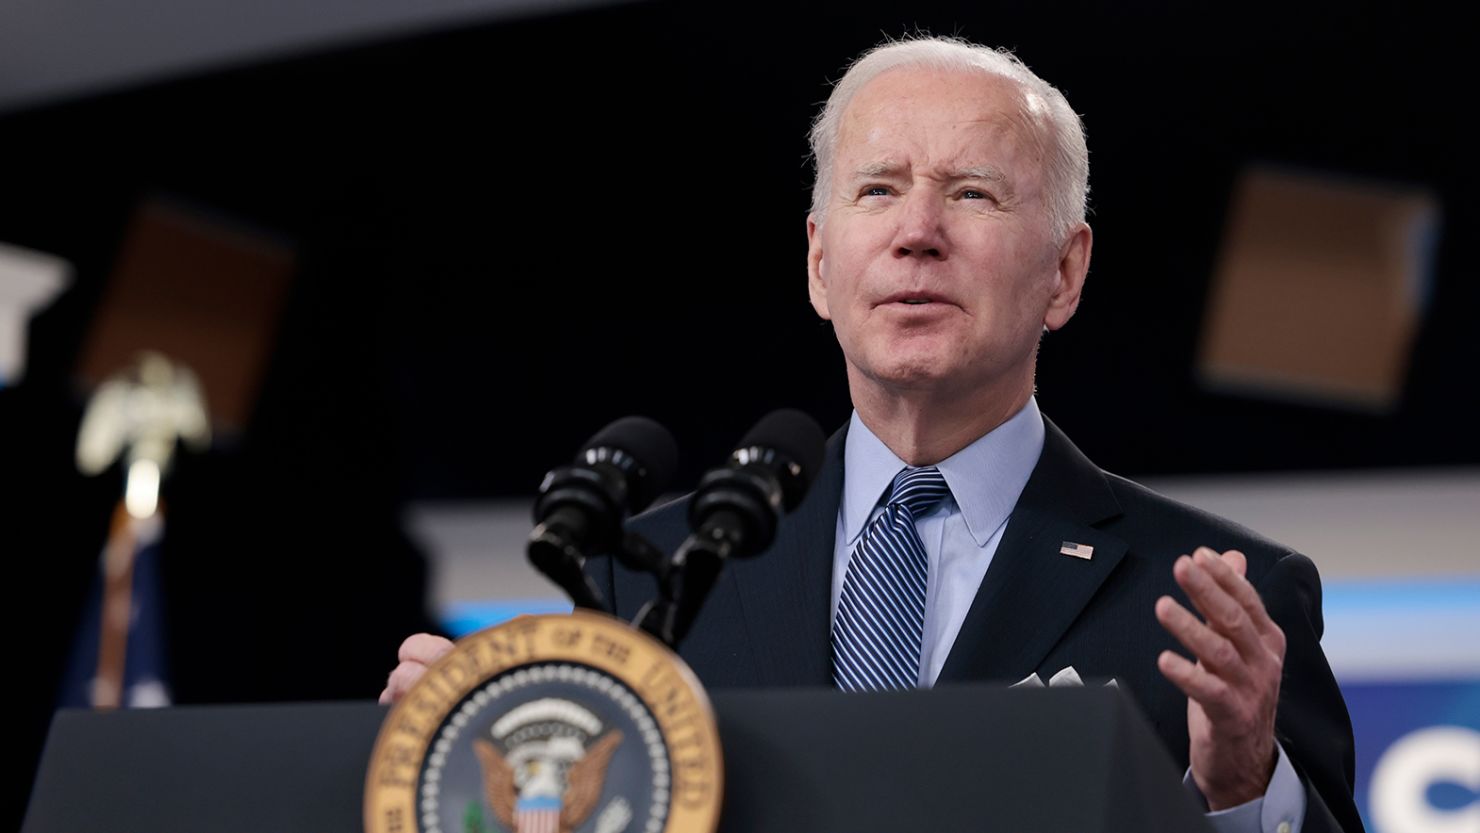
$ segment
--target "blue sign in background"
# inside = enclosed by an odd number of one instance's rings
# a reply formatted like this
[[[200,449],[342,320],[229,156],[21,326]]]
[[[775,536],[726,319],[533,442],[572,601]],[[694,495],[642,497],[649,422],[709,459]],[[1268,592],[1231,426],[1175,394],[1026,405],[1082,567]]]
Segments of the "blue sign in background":
[[[1352,719],[1356,745],[1356,798],[1369,833],[1480,833],[1480,580],[1470,576],[1333,580],[1326,583],[1323,606],[1326,628],[1323,646],[1341,685]]]
[[[1342,688],[1353,722],[1356,745],[1356,797],[1369,833],[1439,833],[1480,831],[1480,753],[1480,678],[1464,680],[1345,683]],[[1391,808],[1393,814],[1379,820],[1373,812],[1373,775],[1398,742],[1413,738],[1420,746],[1410,746],[1403,762],[1388,761],[1406,771],[1385,774],[1401,783],[1387,786],[1399,789],[1398,806]],[[1447,733],[1450,738],[1461,741],[1454,746],[1424,745],[1422,731],[1436,727],[1452,727],[1470,730]],[[1458,770],[1475,774],[1465,784],[1443,775]],[[1403,812],[1405,806],[1422,808],[1415,812]]]

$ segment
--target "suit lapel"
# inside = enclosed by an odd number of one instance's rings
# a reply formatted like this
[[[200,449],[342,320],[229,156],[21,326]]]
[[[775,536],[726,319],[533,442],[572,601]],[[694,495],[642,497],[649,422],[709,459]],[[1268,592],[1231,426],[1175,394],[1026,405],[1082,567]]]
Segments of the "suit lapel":
[[[1083,610],[1125,554],[1124,541],[1093,526],[1121,512],[1103,474],[1047,418],[1043,453],[1013,512],[1002,539],[939,676],[938,683],[996,679],[1014,682],[1032,673]],[[1093,546],[1093,555],[1088,560],[1059,553],[1065,543]]]
[[[747,637],[759,662],[757,683],[767,686],[830,686],[832,664],[830,634],[831,578],[838,509],[842,491],[845,426],[830,438],[822,468],[802,504],[780,523],[776,540],[768,551],[749,559],[731,563],[727,569],[738,590]]]

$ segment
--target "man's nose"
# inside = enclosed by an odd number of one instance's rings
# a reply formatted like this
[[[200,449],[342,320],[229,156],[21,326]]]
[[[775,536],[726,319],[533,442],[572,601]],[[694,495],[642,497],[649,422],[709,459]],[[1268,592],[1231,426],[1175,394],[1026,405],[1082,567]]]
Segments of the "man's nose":
[[[894,250],[896,257],[905,258],[914,257],[944,259],[948,253],[948,243],[944,225],[944,204],[939,194],[934,194],[923,188],[915,188],[905,196],[900,207],[899,224],[897,229]]]

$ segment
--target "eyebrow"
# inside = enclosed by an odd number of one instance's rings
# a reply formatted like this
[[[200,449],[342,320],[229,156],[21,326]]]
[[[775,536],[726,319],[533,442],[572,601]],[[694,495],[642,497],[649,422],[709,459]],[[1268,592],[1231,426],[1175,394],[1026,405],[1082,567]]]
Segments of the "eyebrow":
[[[882,161],[875,161],[862,164],[852,173],[850,180],[874,178],[900,174],[902,166],[892,162]]]
[[[991,166],[978,166],[966,168],[951,172],[947,178],[952,181],[956,181],[968,179],[978,179],[995,183],[1007,183],[1007,177],[1001,170]]]
[[[973,166],[965,168],[949,171],[946,176],[947,181],[958,181],[972,179],[984,180],[988,182],[1006,184],[1008,180],[1006,176],[1000,169],[990,166]],[[876,161],[862,164],[853,172],[849,181],[898,175],[902,173],[902,166],[896,163],[885,161]]]

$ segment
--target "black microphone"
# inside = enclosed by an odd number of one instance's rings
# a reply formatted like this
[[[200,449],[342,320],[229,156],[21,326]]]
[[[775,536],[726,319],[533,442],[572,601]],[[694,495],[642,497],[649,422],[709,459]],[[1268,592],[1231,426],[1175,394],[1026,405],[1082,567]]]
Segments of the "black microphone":
[[[535,526],[527,543],[527,556],[533,565],[567,592],[576,606],[610,612],[595,583],[583,572],[586,557],[602,553],[620,553],[623,549],[623,524],[629,515],[642,510],[666,489],[677,469],[677,444],[667,429],[646,417],[628,416],[609,424],[587,442],[572,465],[557,468],[546,474],[534,507]]]
[[[689,518],[694,534],[689,540],[713,548],[722,557],[750,557],[764,550],[772,543],[780,516],[798,506],[820,467],[824,455],[825,436],[815,420],[799,410],[785,409],[766,414],[744,437],[725,465],[710,471],[703,477],[690,505]]]
[[[746,434],[725,465],[706,472],[690,503],[689,519],[692,532],[659,575],[661,599],[649,604],[637,618],[637,624],[675,648],[688,630],[727,558],[756,556],[772,544],[781,516],[799,505],[820,468],[825,452],[825,435],[813,419],[800,411],[787,409],[769,413]]]

